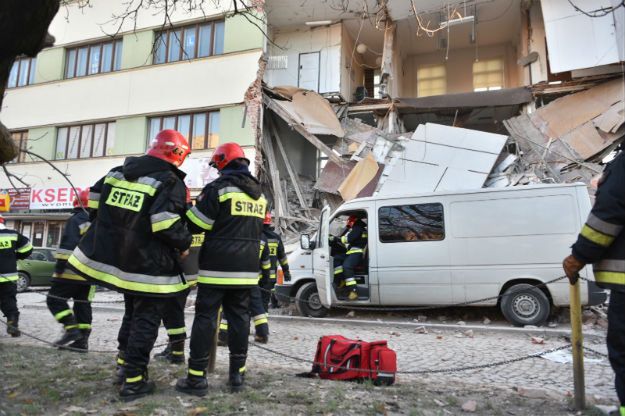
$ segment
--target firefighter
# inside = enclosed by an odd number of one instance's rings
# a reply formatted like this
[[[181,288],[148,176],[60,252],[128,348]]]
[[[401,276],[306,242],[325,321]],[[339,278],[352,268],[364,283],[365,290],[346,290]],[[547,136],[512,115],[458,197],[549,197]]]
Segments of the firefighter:
[[[615,386],[620,403],[620,415],[625,416],[625,220],[625,153],[621,150],[614,160],[607,165],[599,181],[595,203],[572,249],[572,254],[565,258],[563,267],[571,284],[575,284],[579,277],[578,272],[587,264],[593,264],[594,274],[598,286],[611,290],[608,314],[607,346],[609,359],[615,374]]]
[[[263,304],[266,312],[268,312],[270,300],[273,308],[277,308],[279,305],[275,295],[275,288],[278,263],[283,271],[284,281],[289,282],[291,278],[288,261],[285,251],[284,245],[279,234],[275,232],[272,222],[271,212],[267,211],[264,221],[263,230],[263,236],[269,248],[269,253],[271,265],[270,274],[270,279],[260,286],[263,288]]]
[[[189,288],[179,261],[188,255],[192,237],[185,225],[183,218],[186,211],[184,173],[178,169],[190,152],[189,144],[183,135],[174,130],[163,130],[156,135],[145,155],[138,157],[128,157],[122,166],[114,168],[90,189],[89,206],[94,210],[91,226],[68,261],[73,268],[88,280],[125,294],[125,313],[119,336],[125,378],[119,394],[122,400],[128,401],[153,393],[155,384],[148,380],[147,368],[151,350],[157,337],[161,317],[168,297],[175,297]]]
[[[182,265],[185,277],[190,287],[187,291],[181,292],[178,296],[167,299],[167,304],[163,312],[162,321],[168,336],[168,343],[165,349],[159,353],[155,354],[155,357],[166,360],[173,364],[184,364],[184,353],[185,341],[187,337],[185,322],[184,311],[190,288],[196,286],[199,266],[199,254],[204,238],[204,233],[198,234],[194,234],[188,256],[184,260]],[[193,207],[190,192],[187,187],[187,208]]]
[[[67,267],[67,261],[82,237],[87,231],[91,224],[87,210],[89,189],[85,189],[75,196],[73,203],[73,211],[64,228],[59,248],[56,250],[55,257],[57,259],[51,287],[48,294],[47,301],[48,308],[56,320],[63,325],[64,333],[62,337],[54,343],[58,346],[66,345],[81,352],[88,352],[88,340],[91,332],[92,314],[91,301],[95,292],[95,286],[90,284],[83,278]],[[67,300],[74,298],[73,309],[69,307]]]
[[[255,334],[255,341],[261,343],[268,343],[269,332],[268,319],[268,314],[263,304],[263,293],[261,293],[262,283],[268,281],[270,277],[270,259],[266,241],[261,238],[260,245],[260,262],[259,266],[260,270],[258,285],[250,289],[250,306],[249,313],[254,324]],[[228,327],[227,316],[223,314],[220,322],[218,338],[218,346],[224,346],[228,345]]]
[[[210,164],[219,171],[220,177],[206,186],[198,197],[196,205],[186,213],[193,228],[205,231],[205,240],[201,250],[195,316],[192,329],[187,377],[177,381],[176,389],[184,393],[202,396],[207,393],[206,369],[215,334],[219,309],[221,305],[228,320],[228,344],[230,353],[228,386],[232,392],[240,391],[243,387],[248,344],[250,289],[258,286],[258,266],[262,225],[267,203],[262,193],[259,181],[252,176],[249,170],[249,162],[240,146],[235,143],[226,143],[216,148]]]
[[[339,287],[344,287],[347,292],[347,298],[350,300],[358,300],[357,283],[354,277],[354,269],[362,260],[365,247],[367,244],[367,227],[363,220],[355,215],[350,215],[347,221],[346,227],[340,238],[336,237],[331,238],[331,245],[335,245],[338,241],[346,248],[344,259],[341,255],[334,256],[334,270],[335,278],[339,278]]]
[[[5,219],[0,214],[0,309],[7,320],[7,333],[13,337],[18,337],[22,334],[19,329],[19,312],[16,299],[18,274],[17,269],[17,260],[27,258],[31,253],[33,248],[28,238],[17,232],[6,228],[5,223]]]

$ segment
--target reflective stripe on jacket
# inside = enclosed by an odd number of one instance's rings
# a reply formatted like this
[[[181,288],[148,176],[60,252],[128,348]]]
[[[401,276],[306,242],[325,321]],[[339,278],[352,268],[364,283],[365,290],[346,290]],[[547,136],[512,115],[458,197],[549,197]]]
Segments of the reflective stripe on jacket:
[[[89,284],[86,280],[74,271],[67,267],[67,261],[78,244],[83,235],[87,232],[90,225],[89,215],[83,209],[75,208],[71,216],[65,224],[59,247],[56,251],[55,256],[56,260],[55,269],[53,275],[53,281],[67,282],[69,279],[72,283],[85,284]]]
[[[601,287],[625,292],[625,154],[621,151],[617,157],[607,165],[602,176],[596,195],[595,203],[573,247],[573,255],[578,259],[586,263],[592,263],[597,284]]]
[[[28,238],[13,230],[4,228],[0,229],[0,283],[14,282],[18,280],[17,263],[17,259],[25,259],[31,254],[33,247]]]

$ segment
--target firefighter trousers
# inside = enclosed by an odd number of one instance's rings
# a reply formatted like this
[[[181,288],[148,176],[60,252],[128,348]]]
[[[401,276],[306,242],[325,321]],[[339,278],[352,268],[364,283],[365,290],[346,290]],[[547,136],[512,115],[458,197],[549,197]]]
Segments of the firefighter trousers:
[[[57,321],[65,326],[66,330],[74,327],[85,330],[91,329],[92,319],[92,307],[90,302],[95,294],[95,286],[70,282],[62,282],[57,280],[52,283],[46,300],[48,308]],[[70,309],[68,302],[69,299],[74,299],[73,307]]]
[[[176,351],[184,351],[184,341],[187,335],[186,332],[184,310],[189,292],[189,290],[187,290],[174,297],[166,298],[163,310],[162,320],[163,324],[166,329],[172,349]]]
[[[199,283],[198,286],[194,320],[191,333],[189,367],[190,373],[204,374],[208,364],[210,351],[214,349],[214,335],[217,328],[219,308],[223,305],[223,309],[228,321],[228,345],[231,358],[235,356],[243,358],[241,367],[244,366],[244,358],[247,354],[249,330],[249,322],[250,288],[244,288],[219,288]]]
[[[269,335],[268,320],[268,315],[264,306],[263,298],[260,287],[256,286],[250,290],[250,304],[249,309],[251,318],[254,323],[255,335],[265,337]]]
[[[124,294],[125,307],[125,311],[118,337],[119,350],[124,353],[125,361],[125,372],[127,378],[133,378],[144,375],[147,371],[147,367],[150,359],[150,354],[158,335],[158,331],[165,307],[169,298],[142,296],[130,295]]]
[[[342,264],[343,270],[343,276],[346,288],[354,290],[356,289],[356,281],[354,277],[355,271],[354,272],[355,267],[359,265],[362,259],[362,251],[357,253],[347,254]]]
[[[13,282],[4,282],[0,284],[0,309],[5,317],[9,319],[16,317],[19,315],[16,296],[17,292],[17,285]]]
[[[620,292],[612,289],[610,296],[610,300],[608,312],[607,349],[610,363],[615,373],[615,387],[621,406],[625,406],[625,292]]]

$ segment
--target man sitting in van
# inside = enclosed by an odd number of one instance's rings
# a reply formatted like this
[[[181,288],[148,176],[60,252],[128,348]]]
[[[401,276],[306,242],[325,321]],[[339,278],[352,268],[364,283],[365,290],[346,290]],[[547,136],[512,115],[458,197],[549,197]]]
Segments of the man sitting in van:
[[[333,237],[333,243],[338,239],[346,249],[345,256],[334,256],[335,273],[335,277],[342,275],[339,283],[339,287],[344,287],[347,292],[347,296],[349,300],[358,300],[357,285],[354,275],[355,273],[354,268],[361,263],[367,242],[367,225],[363,220],[355,215],[351,215],[347,220],[346,227],[340,238]]]

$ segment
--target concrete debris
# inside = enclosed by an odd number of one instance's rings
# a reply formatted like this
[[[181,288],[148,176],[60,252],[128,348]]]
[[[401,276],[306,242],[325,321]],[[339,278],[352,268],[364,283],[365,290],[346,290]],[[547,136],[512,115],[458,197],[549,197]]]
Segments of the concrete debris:
[[[415,330],[415,333],[422,334],[428,334],[428,331],[426,327],[422,326],[421,327],[417,327]]]
[[[490,325],[492,321],[487,317],[484,317],[483,321],[483,325]]]
[[[466,337],[470,338],[474,338],[474,331],[470,329],[465,331],[464,330],[463,335]]]
[[[355,317],[356,313],[355,315],[355,311],[349,311],[346,315],[347,318],[351,318]]]
[[[543,338],[539,337],[534,337],[534,336],[530,338],[533,345],[534,344],[544,344],[545,342],[545,340]]]

